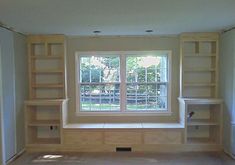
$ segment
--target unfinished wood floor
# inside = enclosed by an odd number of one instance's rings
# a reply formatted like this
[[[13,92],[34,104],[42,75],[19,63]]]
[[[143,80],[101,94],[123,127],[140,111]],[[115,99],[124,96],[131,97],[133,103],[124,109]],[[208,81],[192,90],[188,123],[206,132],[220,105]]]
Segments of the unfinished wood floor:
[[[235,165],[235,160],[233,160],[229,157],[223,153],[211,152],[201,152],[179,153],[129,153],[124,153],[26,153],[24,154],[9,165],[70,165]]]

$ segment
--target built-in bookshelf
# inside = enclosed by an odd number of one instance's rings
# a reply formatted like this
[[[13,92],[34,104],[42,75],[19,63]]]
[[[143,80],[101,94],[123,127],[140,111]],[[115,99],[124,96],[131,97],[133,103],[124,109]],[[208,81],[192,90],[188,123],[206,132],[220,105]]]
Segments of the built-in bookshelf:
[[[186,98],[179,98],[180,108],[181,106],[181,111],[184,111],[185,117],[185,136],[184,140],[186,144],[210,144],[219,145],[221,144],[222,124],[222,120],[221,116],[223,115],[222,111],[223,107],[222,103],[223,103],[221,99],[198,99],[192,98],[194,99]]]
[[[27,146],[32,145],[38,145],[47,144],[57,145],[62,143],[62,110],[67,107],[65,105],[67,102],[66,86],[65,57],[66,50],[65,47],[65,37],[62,35],[29,35],[27,39],[28,51],[28,56],[29,88],[29,100],[25,101],[25,114],[26,142]]]
[[[180,45],[181,57],[181,70],[180,75],[181,73],[180,97],[191,98],[216,98],[218,94],[218,53],[218,39],[219,37],[217,33],[185,33],[180,36],[180,41],[181,47]]]
[[[29,72],[29,92],[30,99],[59,99],[66,98],[65,67],[65,39],[63,35],[50,35],[46,36],[28,36],[28,50]]]
[[[52,144],[61,144],[62,142],[62,127],[63,129],[62,122],[62,109],[66,103],[68,101],[65,99],[58,99],[54,100],[31,100],[25,101],[25,119],[26,141],[27,145]]]

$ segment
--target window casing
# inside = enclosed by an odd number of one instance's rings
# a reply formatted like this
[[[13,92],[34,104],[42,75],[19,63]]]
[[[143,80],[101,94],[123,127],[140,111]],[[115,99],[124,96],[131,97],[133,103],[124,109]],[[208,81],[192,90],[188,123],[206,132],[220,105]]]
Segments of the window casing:
[[[170,85],[171,51],[140,51],[110,52],[78,52],[76,55],[76,69],[77,67],[76,76],[76,93],[77,97],[76,99],[77,111],[79,115],[104,115],[109,114],[113,115],[138,114],[142,115],[146,114],[149,115],[153,113],[156,114],[170,114],[170,101],[171,91]]]

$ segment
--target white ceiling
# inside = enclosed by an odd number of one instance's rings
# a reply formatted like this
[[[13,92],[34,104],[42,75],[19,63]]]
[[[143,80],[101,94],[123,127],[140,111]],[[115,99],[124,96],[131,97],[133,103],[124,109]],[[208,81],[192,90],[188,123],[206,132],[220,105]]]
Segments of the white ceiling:
[[[28,34],[61,34],[87,36],[94,35],[93,30],[100,30],[102,33],[98,35],[146,35],[145,30],[151,29],[154,30],[153,35],[159,35],[178,34],[182,32],[198,32],[219,31],[223,29],[231,27],[235,25],[235,0],[0,0],[0,21],[5,24],[16,29],[18,31]]]

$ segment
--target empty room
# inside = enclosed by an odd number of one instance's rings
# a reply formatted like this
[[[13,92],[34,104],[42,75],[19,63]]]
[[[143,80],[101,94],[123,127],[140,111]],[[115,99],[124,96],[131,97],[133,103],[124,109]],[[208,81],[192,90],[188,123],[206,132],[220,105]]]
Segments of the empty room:
[[[0,0],[0,165],[108,165],[235,165],[235,9],[235,0],[72,0]]]

